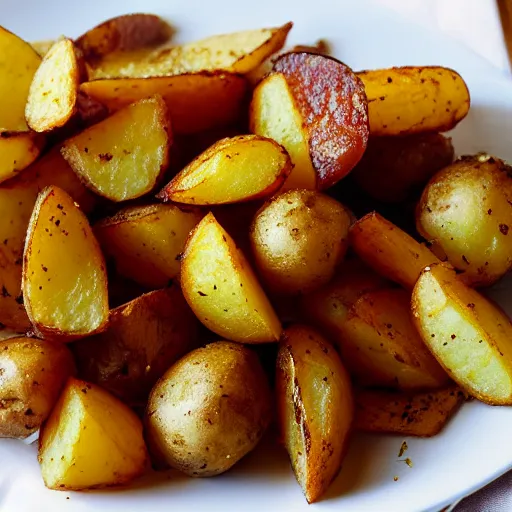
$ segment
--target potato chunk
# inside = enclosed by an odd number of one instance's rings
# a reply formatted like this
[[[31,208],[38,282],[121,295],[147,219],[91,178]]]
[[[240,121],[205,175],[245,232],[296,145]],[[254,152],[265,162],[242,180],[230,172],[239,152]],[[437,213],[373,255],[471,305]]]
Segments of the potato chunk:
[[[15,134],[0,133],[0,183],[16,175],[36,160],[44,146],[44,138],[32,132],[28,132]]]
[[[126,483],[143,473],[147,465],[147,453],[143,438],[141,421],[128,407],[98,386],[76,379],[69,379],[65,388],[58,402],[40,433],[38,457],[44,482],[48,488],[59,490],[79,490],[109,486]]]
[[[105,265],[102,253],[85,216],[67,193],[57,187],[46,187],[39,195],[29,225],[23,259],[23,274],[22,285],[25,307],[36,332],[46,338],[55,338],[66,341],[92,334],[105,328],[108,318],[108,297]]]
[[[78,90],[80,78],[80,72],[73,42],[68,39],[61,39],[53,45],[43,59],[32,80],[25,109],[25,116],[29,127],[37,132],[46,132],[63,126],[69,121],[76,111]]]
[[[350,379],[336,351],[314,330],[308,327],[296,325],[286,329],[279,349],[277,362],[276,387],[279,428],[297,480],[310,504],[317,501],[326,491],[340,470],[353,418],[353,400]]]
[[[229,340],[250,343],[278,341],[281,333],[281,325],[272,307],[245,257],[228,234],[217,222],[213,214],[209,213],[196,227],[188,239],[183,255],[181,270],[181,283],[184,295],[191,308],[202,323],[212,331]]]
[[[468,287],[456,276],[455,272],[441,264],[425,268],[413,290],[412,307],[415,324],[423,340],[430,350],[449,374],[463,389],[483,402],[494,405],[512,405],[512,326],[510,320],[500,308],[474,290]]]
[[[243,135],[231,138],[225,138],[217,142],[196,158],[179,173],[173,179],[157,196],[165,201],[170,201],[187,204],[206,205],[225,204],[265,198],[277,192],[292,170],[290,157],[284,148],[271,139],[253,135]]]

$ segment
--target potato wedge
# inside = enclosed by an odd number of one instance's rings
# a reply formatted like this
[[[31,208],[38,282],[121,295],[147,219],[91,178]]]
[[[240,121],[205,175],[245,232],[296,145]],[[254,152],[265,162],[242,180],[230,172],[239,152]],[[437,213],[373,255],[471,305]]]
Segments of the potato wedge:
[[[108,296],[105,264],[102,253],[86,218],[68,194],[58,187],[51,186],[44,189],[39,195],[29,223],[23,258],[22,290],[26,309],[35,331],[41,337],[68,341],[95,333],[104,329],[108,320]]]
[[[44,138],[37,134],[31,132],[27,132],[15,134],[5,132],[0,134],[0,183],[16,175],[36,160],[44,146]]]
[[[458,278],[453,270],[441,264],[425,267],[413,291],[412,300],[413,319],[422,339],[436,358],[454,380],[471,395],[486,403],[493,405],[512,405],[512,325],[508,317],[500,308],[466,285]]]
[[[59,490],[78,490],[102,487],[127,483],[144,472],[147,465],[147,453],[143,438],[141,421],[127,406],[96,385],[72,378],[68,382],[58,402],[40,433],[38,457],[44,482],[48,488]]]
[[[277,192],[289,175],[292,169],[290,157],[284,148],[271,139],[255,135],[244,135],[220,140],[195,159],[172,179],[157,196],[161,200],[187,204],[206,205],[218,205],[265,198]]]
[[[68,378],[75,374],[75,367],[72,355],[68,348],[61,343],[39,340],[31,338],[18,337],[0,342],[0,420],[0,437],[24,438],[36,431],[47,418],[56,402]]]
[[[433,263],[438,263],[439,259],[426,247],[416,241],[402,230],[375,212],[366,215],[354,224],[350,230],[349,239],[352,247],[361,259],[376,271],[386,277],[400,284],[407,289],[412,290],[423,268]]]
[[[367,149],[361,160],[353,170],[352,175],[357,184],[368,194],[375,199],[387,203],[398,203],[417,198],[428,181],[436,172],[452,163],[454,155],[454,149],[450,139],[438,133],[428,133],[404,137],[376,137],[370,138]]]
[[[117,202],[137,198],[150,192],[161,178],[169,163],[169,152],[172,141],[171,125],[166,104],[160,96],[155,96],[130,105],[97,124],[76,135],[64,143],[61,151],[63,156],[88,187],[100,195]]]
[[[0,26],[0,68],[2,72],[0,78],[0,96],[3,100],[0,112],[0,136],[3,136],[4,132],[24,132],[29,129],[25,117],[25,107],[32,79],[41,62],[41,58],[29,44],[4,28]],[[4,161],[4,150],[0,148],[0,153]]]
[[[239,120],[245,111],[248,86],[246,79],[238,75],[220,72],[203,72],[166,77],[131,79],[112,79],[98,80],[81,84],[81,90],[87,95],[105,105],[112,110],[117,110],[129,104],[152,95],[159,94],[163,97],[168,106],[173,125],[174,132],[183,134],[199,132],[213,128],[228,125]]]
[[[170,280],[178,276],[180,271],[180,259],[187,239],[191,231],[199,222],[204,215],[201,211],[190,207],[186,208],[171,205],[133,206],[120,210],[115,216],[104,219],[94,226],[94,231],[106,256],[114,259],[116,271],[120,274],[150,288],[157,288],[166,286]]]
[[[399,434],[407,436],[430,437],[438,434],[463,403],[467,395],[459,388],[454,386],[443,389],[421,394],[400,393],[376,390],[356,390],[355,395],[355,409],[354,428],[359,431],[382,433]]]
[[[217,334],[229,340],[247,343],[256,343],[277,341],[281,333],[281,324],[248,262],[226,231],[218,223],[212,213],[208,213],[196,227],[190,236],[184,250],[181,265],[181,284],[184,296],[197,317],[204,325]]]
[[[416,215],[418,232],[437,249],[447,256],[448,261],[462,273],[461,277],[467,285],[482,286],[493,284],[512,267],[512,231],[509,235],[509,226],[512,227],[512,168],[500,160],[486,155],[464,157],[438,173],[429,183],[425,189],[418,205]]]
[[[283,145],[290,154],[294,168],[284,188],[326,189],[344,177],[359,161],[365,150],[369,134],[366,98],[362,83],[347,66],[332,58],[316,54],[300,53],[289,53],[281,56],[275,62],[272,73],[259,84],[254,92],[250,110],[250,126],[253,133],[269,137]]]
[[[304,493],[309,504],[319,500],[339,472],[345,452],[353,417],[353,399],[350,379],[336,351],[314,330],[305,326],[296,325],[285,330],[280,346],[277,360],[276,389],[278,413],[278,422],[282,439],[287,450],[296,478]]]
[[[68,39],[61,39],[52,46],[43,59],[33,78],[30,88],[25,109],[25,118],[30,128],[37,132],[47,132],[63,126],[69,121],[76,112],[78,91],[80,79],[80,70],[73,42]]]
[[[267,58],[282,48],[293,23],[288,23],[280,27],[264,29],[249,30],[227,34],[212,36],[202,40],[178,46],[166,45],[162,47],[139,52],[118,52],[107,55],[98,62],[94,62],[89,67],[89,80],[95,80],[109,78],[142,78],[177,75],[205,71],[223,71],[242,74],[248,73],[257,67]]]
[[[44,57],[55,43],[57,41],[53,40],[43,40],[39,41],[34,41],[30,43],[32,47],[41,58],[45,58]]]
[[[398,67],[358,72],[357,76],[362,80],[366,92],[371,135],[385,136],[389,135],[393,136],[436,131],[447,131],[453,128],[467,115],[470,105],[469,91],[462,77],[456,72],[448,68],[434,66],[426,67]]]

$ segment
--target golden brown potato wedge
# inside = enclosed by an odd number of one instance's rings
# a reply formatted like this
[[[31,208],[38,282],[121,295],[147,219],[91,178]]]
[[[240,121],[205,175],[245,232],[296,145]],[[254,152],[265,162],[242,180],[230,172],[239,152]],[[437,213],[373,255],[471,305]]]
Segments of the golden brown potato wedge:
[[[454,150],[450,139],[438,133],[428,133],[403,137],[376,137],[370,138],[367,149],[361,160],[353,170],[352,175],[359,186],[372,197],[380,201],[388,203],[398,203],[417,198],[428,181],[436,172],[452,163],[454,155]]]
[[[172,141],[171,125],[166,104],[159,95],[135,103],[117,112],[108,118],[76,135],[64,143],[61,151],[63,156],[88,187],[100,195],[117,202],[136,198],[146,194],[152,190],[161,178],[169,163],[169,152]]]
[[[29,129],[25,119],[25,107],[32,79],[41,62],[41,58],[29,44],[4,28],[0,26],[0,68],[2,72],[0,78],[0,98],[2,98],[2,107],[0,111],[0,136],[3,136],[4,132],[24,132]],[[3,159],[4,150],[0,150]]]
[[[189,164],[168,183],[157,197],[165,201],[199,205],[218,205],[265,198],[277,192],[289,175],[292,169],[290,157],[284,148],[271,139],[255,135],[243,135],[219,140]]]
[[[32,47],[41,58],[42,58],[47,54],[51,47],[55,44],[56,40],[43,40],[39,41],[34,41],[30,43]]]
[[[361,259],[376,271],[386,277],[400,284],[407,289],[412,290],[423,268],[433,263],[439,262],[438,258],[426,247],[416,241],[406,233],[377,213],[373,212],[366,215],[354,224],[350,231],[349,239],[352,247]]]
[[[59,490],[78,490],[110,486],[127,483],[144,472],[147,466],[147,453],[143,438],[141,421],[127,406],[98,386],[79,380],[70,378],[58,402],[40,433],[38,457],[44,482],[48,488]]]
[[[36,160],[44,146],[44,138],[41,136],[32,132],[16,133],[18,134],[4,132],[0,134],[0,183],[16,175]]]
[[[423,340],[433,354],[453,379],[471,395],[486,403],[493,405],[512,405],[512,325],[508,317],[500,308],[466,285],[458,278],[453,270],[441,264],[437,264],[426,268],[421,274],[412,294],[412,308],[414,322]]]
[[[368,122],[366,98],[363,85],[350,68],[335,59],[317,54],[303,53],[287,53],[276,59],[272,72],[255,88],[250,110],[251,132],[272,138],[284,146],[290,154],[294,168],[284,187],[291,188],[324,189],[330,187],[346,175],[356,164],[364,153],[368,138]]]
[[[466,393],[454,386],[421,394],[401,393],[376,390],[356,390],[355,395],[355,408],[354,429],[369,432],[398,434],[409,436],[430,437],[438,434],[466,399]]]
[[[29,317],[37,334],[46,338],[53,338],[66,341],[89,335],[104,329],[108,320],[108,296],[105,264],[102,253],[86,218],[68,194],[58,187],[51,186],[44,189],[39,195],[30,219],[24,251],[22,285],[24,303]]]
[[[281,333],[281,324],[248,262],[226,231],[218,223],[212,213],[208,213],[196,227],[190,236],[184,250],[181,265],[181,284],[184,295],[191,308],[202,323],[212,331],[229,340],[250,343],[278,341]]]
[[[505,274],[512,266],[512,232],[508,232],[512,224],[512,168],[500,160],[486,155],[464,157],[435,175],[425,189],[417,208],[417,228],[420,234],[444,254],[452,265],[462,272],[461,277],[466,283],[475,286],[483,286],[492,284]]]
[[[202,72],[166,77],[130,79],[112,79],[98,80],[81,84],[81,90],[87,95],[105,105],[112,110],[117,110],[129,104],[152,95],[160,94],[167,103],[173,124],[173,130],[177,133],[195,133],[221,126],[225,126],[238,121],[245,111],[248,86],[247,80],[243,77],[238,75],[220,72]]]
[[[345,452],[353,417],[353,399],[350,379],[336,351],[314,330],[305,326],[296,325],[285,330],[279,349],[277,361],[276,388],[279,428],[297,480],[303,491],[308,502],[312,503],[319,500],[339,472]]]
[[[428,67],[398,67],[358,72],[357,76],[362,80],[368,100],[368,109],[371,134],[380,136],[387,135],[393,136],[436,131],[447,131],[453,128],[467,115],[470,105],[470,96],[466,85],[460,74],[448,68],[432,66]]]
[[[149,392],[158,379],[181,357],[198,346],[199,334],[199,323],[185,301],[178,285],[141,295],[134,300],[111,311],[107,330],[95,336],[76,342],[72,347],[77,363],[79,376],[83,379],[98,384],[130,405],[145,405]]]
[[[78,61],[73,42],[68,39],[61,39],[53,45],[43,59],[33,78],[30,88],[25,109],[25,118],[30,128],[37,132],[47,132],[65,125],[76,112],[80,73]]]
[[[62,343],[38,340],[37,339],[21,337],[0,342],[0,437],[7,437],[24,438],[36,431],[47,418],[56,402],[65,383],[75,372],[75,367],[72,355],[68,348]]]
[[[178,46],[165,45],[159,48],[135,52],[118,52],[107,55],[97,62],[92,63],[89,67],[89,80],[95,80],[109,78],[142,78],[177,75],[205,71],[223,71],[242,74],[247,73],[259,66],[263,61],[283,47],[288,33],[292,27],[292,23],[288,23],[280,27],[242,31],[234,33],[213,36],[202,40]]]
[[[166,286],[170,280],[178,276],[180,269],[180,261],[187,237],[204,215],[200,210],[189,207],[182,207],[171,205],[132,206],[121,210],[115,215],[103,220],[94,227],[95,233],[106,256],[113,258],[117,272],[122,275],[150,288],[157,288]]]

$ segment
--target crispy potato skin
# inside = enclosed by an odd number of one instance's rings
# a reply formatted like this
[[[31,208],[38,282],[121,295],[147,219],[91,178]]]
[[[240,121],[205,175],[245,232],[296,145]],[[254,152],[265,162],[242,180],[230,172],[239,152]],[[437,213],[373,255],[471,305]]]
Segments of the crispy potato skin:
[[[447,131],[453,128],[467,115],[470,105],[470,96],[465,82],[457,72],[443,67],[432,66],[430,67],[400,67],[358,72],[357,76],[362,80],[368,100],[368,109],[371,135],[382,136],[407,135],[417,133]]]
[[[401,137],[374,137],[370,138],[367,149],[358,165],[354,168],[352,175],[359,186],[368,194],[379,201],[387,203],[398,203],[413,199],[420,195],[421,191],[428,181],[436,172],[452,163],[454,155],[454,150],[450,139],[438,133],[427,133],[423,134]]]
[[[512,232],[508,232],[512,224],[512,168],[500,160],[487,156],[464,157],[435,175],[425,189],[418,205],[416,214],[417,228],[421,235],[444,253],[451,264],[462,272],[461,277],[468,284],[475,286],[486,286],[494,283],[512,267]]]
[[[277,359],[276,388],[278,411],[278,421],[282,439],[288,452],[294,472],[308,502],[312,503],[319,500],[326,491],[340,470],[353,418],[353,400],[350,379],[336,351],[314,330],[305,326],[295,325],[286,330],[281,341]]]
[[[134,405],[145,404],[151,388],[170,366],[186,353],[196,347],[199,339],[199,323],[186,303],[178,286],[174,285],[170,288],[159,290],[145,294],[111,311],[107,330],[100,334],[77,342],[71,347],[77,362],[79,377],[98,384],[127,403]]]
[[[292,294],[305,293],[320,287],[331,279],[337,267],[344,258],[347,248],[347,240],[351,219],[346,209],[335,200],[319,192],[303,190],[292,190],[276,196],[264,205],[256,215],[250,229],[250,239],[256,267],[268,288],[278,294]]]
[[[380,390],[356,390],[355,395],[355,408],[354,429],[367,432],[398,434],[407,436],[430,437],[438,434],[463,403],[467,395],[459,388],[453,386],[445,389],[418,394],[389,392]]]
[[[36,431],[47,418],[56,402],[63,387],[68,378],[75,374],[75,367],[72,355],[68,348],[63,344],[31,338],[17,337],[0,342],[0,410],[0,437],[7,437],[24,438]]]
[[[203,477],[216,475],[226,471],[256,446],[270,422],[271,416],[271,401],[270,390],[263,370],[255,353],[242,345],[223,341],[213,343],[191,352],[171,367],[155,386],[150,396],[145,418],[146,436],[154,463],[159,467],[173,467],[191,476]]]

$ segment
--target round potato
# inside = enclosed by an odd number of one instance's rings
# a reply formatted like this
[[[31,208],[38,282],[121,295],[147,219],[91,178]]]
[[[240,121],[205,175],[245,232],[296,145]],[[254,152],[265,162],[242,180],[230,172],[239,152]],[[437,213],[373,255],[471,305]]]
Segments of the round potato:
[[[463,280],[468,284],[475,286],[484,286],[492,284],[505,274],[512,267],[512,215],[512,168],[500,160],[484,155],[464,157],[437,173],[427,186],[418,205],[416,218],[418,230],[423,237],[433,244],[433,249],[436,254],[444,254],[450,263],[462,273]]]
[[[47,419],[67,379],[75,373],[74,361],[70,351],[64,344],[23,337],[18,337],[0,342],[0,437],[24,438],[39,429],[43,421]]]
[[[329,281],[346,253],[348,232],[351,222],[350,214],[341,203],[319,192],[303,190],[292,190],[275,197],[263,206],[257,214],[251,226],[250,239],[256,265],[261,276],[270,290],[277,294],[288,295],[308,292],[318,288]]]
[[[263,370],[255,353],[240,344],[221,341],[213,343],[188,354],[169,369],[153,388],[149,400],[146,415],[146,437],[155,465],[162,468],[171,466],[191,476],[212,476],[225,472],[257,445],[271,419],[271,399],[269,387]]]

